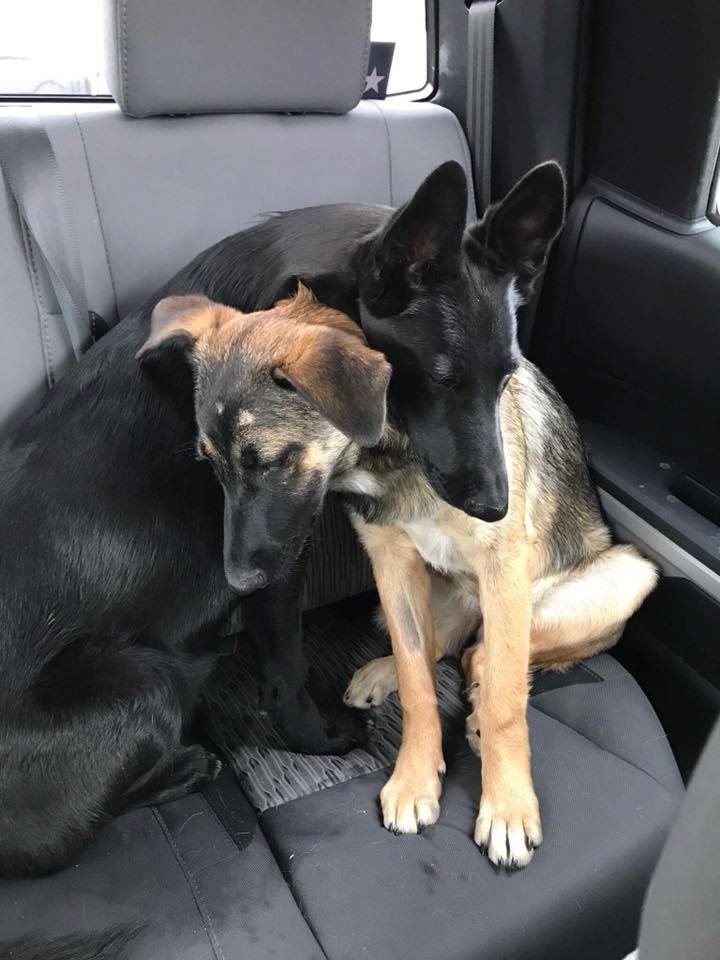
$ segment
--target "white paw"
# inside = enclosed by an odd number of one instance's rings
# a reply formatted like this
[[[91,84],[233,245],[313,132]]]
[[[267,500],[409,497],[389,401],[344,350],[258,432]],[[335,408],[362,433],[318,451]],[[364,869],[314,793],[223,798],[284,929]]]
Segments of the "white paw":
[[[343,698],[346,705],[360,709],[367,709],[378,706],[384,702],[389,694],[396,691],[398,686],[397,672],[395,666],[393,657],[389,656],[372,660],[363,667],[357,670],[352,678]]]
[[[384,826],[395,833],[415,834],[424,827],[435,823],[439,817],[440,807],[439,801],[442,788],[442,777],[445,772],[445,766],[443,762],[437,769],[431,769],[425,774],[404,774],[396,770],[384,786],[380,796]]]
[[[524,798],[517,798],[496,804],[482,796],[474,834],[475,842],[494,864],[514,869],[526,866],[530,863],[535,849],[542,841],[542,830],[537,799],[532,791]]]

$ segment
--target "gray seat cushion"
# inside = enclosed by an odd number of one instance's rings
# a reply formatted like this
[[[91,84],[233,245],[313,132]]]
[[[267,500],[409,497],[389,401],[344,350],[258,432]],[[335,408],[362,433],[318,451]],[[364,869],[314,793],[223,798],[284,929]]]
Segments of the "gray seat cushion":
[[[134,960],[271,960],[322,960],[323,954],[300,911],[269,848],[253,812],[232,778],[225,774],[206,791],[160,807],[140,809],[124,815],[107,827],[89,850],[63,872],[50,877],[24,881],[0,880],[0,940],[35,934],[41,939],[95,933],[114,925],[144,921],[148,923],[126,952]]]
[[[480,947],[486,960],[551,960],[576,954],[599,960],[622,956],[635,945],[644,891],[684,790],[675,762],[654,711],[631,676],[610,655],[600,655],[562,674],[544,674],[537,677],[529,711],[535,779],[543,815],[545,840],[527,871],[511,875],[495,870],[473,844],[472,833],[480,791],[480,766],[464,741],[463,682],[456,663],[443,661],[437,674],[448,770],[439,823],[418,837],[393,837],[380,824],[377,799],[399,745],[401,722],[396,694],[374,712],[369,747],[342,758],[308,758],[289,753],[253,705],[254,683],[241,647],[238,656],[224,661],[207,695],[206,724],[261,816],[260,823],[300,905],[329,960],[357,960],[365,956],[420,960],[475,960]],[[365,598],[315,611],[305,619],[306,642],[317,681],[329,696],[339,697],[354,669],[371,657],[388,653],[388,641],[372,622],[373,599]]]

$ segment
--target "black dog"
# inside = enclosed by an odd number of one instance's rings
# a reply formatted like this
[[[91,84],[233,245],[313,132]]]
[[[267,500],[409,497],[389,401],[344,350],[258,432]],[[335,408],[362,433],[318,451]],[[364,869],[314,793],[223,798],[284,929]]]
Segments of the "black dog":
[[[198,296],[163,299],[151,312],[147,307],[124,321],[84,357],[74,373],[61,382],[0,452],[0,825],[0,876],[45,873],[61,866],[92,837],[102,823],[131,806],[168,801],[204,784],[219,773],[219,762],[199,745],[184,746],[181,739],[200,688],[219,655],[217,631],[244,589],[246,556],[253,561],[253,590],[263,577],[294,596],[302,570],[295,562],[325,493],[317,470],[293,469],[293,452],[304,438],[317,443],[328,433],[339,451],[354,440],[376,443],[384,426],[389,365],[354,333],[345,332],[348,318],[320,305],[306,295],[247,318]],[[196,420],[203,426],[210,406],[215,417],[223,386],[214,376],[206,391],[201,369],[194,384],[188,359],[189,335],[168,336],[181,321],[206,334],[202,342],[207,354],[228,330],[238,330],[247,353],[246,393],[274,423],[283,423],[283,457],[266,470],[262,496],[238,495],[239,478],[227,471],[217,478],[198,447]],[[264,684],[282,685],[276,706],[288,742],[304,752],[342,752],[357,740],[360,726],[347,709],[323,720],[304,688],[299,609],[279,601],[272,586],[247,598],[247,619],[259,645],[269,652]],[[327,368],[344,370],[343,381],[327,392],[320,373]],[[283,370],[307,400],[299,412],[280,375]]]

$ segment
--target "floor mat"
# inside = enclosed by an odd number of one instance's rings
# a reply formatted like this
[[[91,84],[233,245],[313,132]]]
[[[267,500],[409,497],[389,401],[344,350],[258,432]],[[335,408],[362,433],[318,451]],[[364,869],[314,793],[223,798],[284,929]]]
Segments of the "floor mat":
[[[203,730],[228,763],[258,813],[314,792],[393,764],[401,739],[401,711],[397,694],[392,694],[382,706],[366,712],[370,728],[367,748],[354,750],[342,757],[304,755],[289,751],[267,716],[259,711],[257,689],[250,650],[245,648],[240,636],[236,655],[222,659],[203,697],[200,716]],[[372,595],[365,595],[308,613],[304,619],[304,639],[314,687],[322,691],[324,699],[339,701],[354,671],[372,659],[390,653],[389,637],[373,622],[378,600]],[[444,741],[463,736],[467,705],[463,695],[464,681],[456,660],[443,660],[437,667],[438,701],[443,722]],[[534,695],[559,686],[597,682],[601,679],[582,662],[563,673],[542,673],[533,680]]]

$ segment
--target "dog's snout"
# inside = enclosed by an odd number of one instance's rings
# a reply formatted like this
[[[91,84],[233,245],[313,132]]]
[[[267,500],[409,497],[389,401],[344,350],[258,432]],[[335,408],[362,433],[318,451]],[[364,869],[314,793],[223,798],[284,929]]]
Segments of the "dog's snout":
[[[229,583],[235,591],[242,595],[247,595],[252,593],[267,586],[268,580],[267,576],[264,571],[256,568],[254,569],[234,569],[226,570],[226,575]]]
[[[471,496],[465,501],[464,510],[469,515],[486,522],[495,522],[501,520],[507,514],[508,504],[506,500],[502,502],[492,503],[485,502],[482,497]]]

